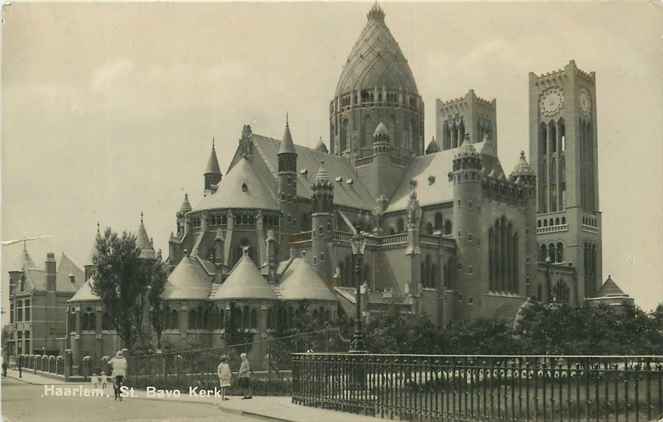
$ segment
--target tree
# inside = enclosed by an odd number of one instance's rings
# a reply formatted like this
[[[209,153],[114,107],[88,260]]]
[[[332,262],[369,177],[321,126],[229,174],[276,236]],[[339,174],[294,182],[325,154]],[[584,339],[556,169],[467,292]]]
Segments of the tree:
[[[104,309],[110,317],[111,322],[126,348],[132,350],[138,340],[144,338],[142,326],[146,294],[150,280],[151,262],[140,258],[140,251],[137,247],[135,236],[125,231],[120,235],[109,228],[105,229],[104,236],[98,235],[96,240],[95,251],[92,261],[96,268],[94,291],[102,300]]]
[[[161,337],[164,327],[165,319],[169,316],[165,314],[165,305],[161,297],[168,277],[168,269],[162,258],[160,250],[155,260],[151,262],[151,267],[148,272],[149,277],[148,300],[151,309],[150,318],[152,326],[156,335],[157,344],[157,348],[161,350]]]
[[[398,353],[402,354],[415,353],[432,354],[441,352],[443,343],[442,331],[435,327],[426,314],[402,314],[398,305],[392,305],[381,317],[371,319],[369,323],[365,325],[365,339],[369,352],[378,353]]]

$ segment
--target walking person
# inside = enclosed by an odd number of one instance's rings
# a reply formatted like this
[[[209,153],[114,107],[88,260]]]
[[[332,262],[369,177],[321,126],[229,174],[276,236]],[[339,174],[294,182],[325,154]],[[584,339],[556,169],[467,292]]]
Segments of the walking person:
[[[250,364],[247,357],[246,353],[241,353],[240,357],[241,359],[241,363],[239,373],[239,378],[240,386],[242,389],[243,395],[242,399],[251,399],[251,379],[250,381],[251,373]]]
[[[123,355],[123,353],[120,349],[113,358],[109,362],[112,368],[111,376],[113,380],[114,394],[114,399],[122,401],[121,388],[123,385],[124,380],[127,374],[127,362]]]
[[[225,396],[226,391],[231,385],[232,377],[232,373],[229,365],[227,361],[227,357],[225,355],[221,357],[221,361],[217,368],[217,373],[219,380],[221,391],[222,400],[230,400]]]

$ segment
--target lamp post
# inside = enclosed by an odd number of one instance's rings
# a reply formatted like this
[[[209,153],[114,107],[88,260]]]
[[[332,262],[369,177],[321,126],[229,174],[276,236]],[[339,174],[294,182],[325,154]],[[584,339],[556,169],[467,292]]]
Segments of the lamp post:
[[[551,260],[550,256],[546,256],[545,260],[546,268],[546,291],[547,295],[546,298],[546,302],[551,302],[551,296],[552,292],[551,287],[550,272]]]
[[[363,258],[366,245],[366,239],[363,233],[357,233],[352,237],[351,242],[354,266],[354,275],[356,286],[356,304],[355,329],[350,347],[350,353],[367,353],[362,333],[361,318],[361,278]]]

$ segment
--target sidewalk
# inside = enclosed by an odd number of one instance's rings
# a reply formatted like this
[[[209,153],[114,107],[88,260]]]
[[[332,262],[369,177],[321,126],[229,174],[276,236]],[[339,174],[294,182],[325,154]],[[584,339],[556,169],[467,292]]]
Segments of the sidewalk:
[[[230,400],[221,402],[217,397],[203,397],[196,395],[189,395],[189,391],[182,391],[180,397],[148,397],[146,390],[135,390],[133,397],[124,400],[177,401],[213,406],[226,413],[282,422],[385,422],[382,419],[342,412],[292,404],[290,396],[256,396],[249,400],[243,400],[238,396],[229,396]],[[22,378],[18,378],[18,371],[9,369],[7,377],[29,384],[39,385],[50,384],[66,384],[70,386],[85,385],[91,386],[89,382],[83,383],[68,383],[62,380],[33,374],[28,371],[23,371]]]

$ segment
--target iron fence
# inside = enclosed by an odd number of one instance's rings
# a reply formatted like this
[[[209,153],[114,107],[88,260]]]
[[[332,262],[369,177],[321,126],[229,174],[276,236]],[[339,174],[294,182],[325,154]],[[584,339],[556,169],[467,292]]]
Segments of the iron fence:
[[[190,387],[213,388],[219,385],[217,370],[222,355],[226,356],[233,372],[232,385],[229,390],[230,394],[239,393],[237,372],[241,364],[240,353],[247,353],[253,370],[251,383],[253,395],[289,395],[292,387],[292,357],[294,352],[305,352],[311,348],[327,352],[347,350],[349,342],[342,338],[338,328],[326,328],[320,330],[237,344],[214,348],[194,349],[128,356],[127,385],[139,388],[154,387],[161,390],[172,389],[185,390]]]
[[[419,421],[653,421],[663,417],[663,356],[464,356],[430,355],[318,354],[294,354],[293,359],[293,382],[292,401],[297,404],[339,410],[385,418]]]

